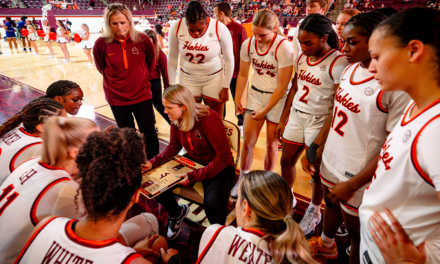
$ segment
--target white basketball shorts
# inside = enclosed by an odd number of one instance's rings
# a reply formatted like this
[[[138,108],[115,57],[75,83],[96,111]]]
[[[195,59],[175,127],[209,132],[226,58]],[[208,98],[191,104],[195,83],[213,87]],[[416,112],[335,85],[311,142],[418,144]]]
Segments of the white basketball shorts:
[[[253,86],[248,90],[246,105],[246,110],[255,111],[263,110],[269,102],[270,99],[274,93],[270,93],[259,90]],[[267,113],[266,118],[267,121],[274,124],[278,124],[280,120],[283,110],[287,97],[287,92],[271,110]]]
[[[89,41],[87,40],[82,40],[81,44],[80,42],[82,48],[84,49],[88,49],[89,50],[93,48]]]
[[[197,99],[203,98],[212,100],[217,101],[219,100],[219,94],[223,88],[224,78],[224,71],[223,69],[218,72],[208,76],[203,76],[193,75],[185,72],[181,69],[179,77],[179,84],[185,87],[190,90],[193,95]]]

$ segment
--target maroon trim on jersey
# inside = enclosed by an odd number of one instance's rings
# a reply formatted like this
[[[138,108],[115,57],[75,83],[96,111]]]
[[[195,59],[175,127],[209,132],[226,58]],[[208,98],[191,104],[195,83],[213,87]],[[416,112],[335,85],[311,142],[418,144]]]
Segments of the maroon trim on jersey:
[[[412,121],[418,117],[426,111],[433,107],[434,106],[440,103],[440,99],[438,99],[429,105],[424,109],[412,118],[410,120],[406,121],[405,121],[407,116],[408,116],[411,111],[411,110],[415,104],[415,102],[412,103],[405,113],[403,117],[401,122],[401,126],[404,126],[408,124]]]
[[[39,222],[36,213],[37,208],[40,201],[46,192],[55,185],[61,182],[65,181],[69,181],[72,179],[65,177],[63,177],[52,182],[43,189],[37,197],[34,202],[31,208],[30,213],[30,218],[33,225],[36,226]]]
[[[326,179],[322,176],[321,172],[319,172],[319,173],[321,180],[328,184],[333,186],[336,185],[336,184]]]
[[[266,51],[262,54],[261,55],[258,51],[258,42],[259,41],[255,40],[255,45],[256,53],[260,56],[264,56],[268,53],[272,46],[275,40],[278,35],[276,34],[275,34],[272,40],[270,45]]]
[[[339,58],[343,57],[345,56],[341,55],[337,57],[336,57],[331,64],[331,66],[329,68],[329,74],[332,80],[334,80],[332,74],[332,70],[334,65]]]
[[[216,33],[219,43],[220,41],[220,39],[218,31],[218,25],[219,21],[217,21],[216,24]]]
[[[183,18],[181,18],[178,23],[178,24],[176,32],[176,39],[178,36],[178,32],[180,28],[181,22]]]
[[[297,64],[296,62],[297,67],[299,67],[299,62],[300,60],[303,55],[303,54],[302,52],[297,60]],[[296,72],[299,70],[295,69]]]
[[[380,91],[377,96],[376,103],[376,105],[378,109],[379,110],[384,113],[388,114],[388,110],[382,106],[382,101],[381,103],[382,97],[384,92],[382,91]]]
[[[143,256],[137,253],[132,253],[128,255],[121,263],[122,264],[126,264],[131,263],[131,261],[137,258],[141,257]]]
[[[411,160],[415,169],[419,174],[427,183],[433,187],[435,187],[431,179],[428,174],[424,172],[420,166],[420,165],[417,158],[417,143],[420,136],[424,129],[433,121],[439,118],[440,118],[440,115],[437,115],[426,123],[420,130],[417,134],[412,144],[411,149]]]
[[[355,85],[359,85],[370,81],[374,79],[374,75],[364,80],[357,82],[353,81],[354,74],[356,70],[360,65],[360,62],[355,68],[352,73],[350,77],[350,84]]]
[[[292,141],[290,141],[284,138],[282,138],[282,142],[283,141],[290,144],[299,145],[306,145],[304,143],[300,143]]]
[[[253,38],[252,36],[249,40],[248,47],[248,56],[250,56],[250,50],[252,39]]]
[[[269,124],[270,123],[276,125],[278,125],[278,123],[273,122],[266,118],[265,118]]]
[[[347,67],[344,71],[341,76],[341,81],[342,79],[342,78],[347,71],[348,71],[350,67],[356,64],[357,63],[352,63],[354,64],[351,64],[348,66]]]
[[[253,228],[247,228],[249,229],[242,228],[243,231],[249,233],[253,234],[261,238],[264,237],[265,233],[264,235],[264,232],[261,231]]]
[[[79,221],[75,219],[72,219],[66,224],[65,229],[66,234],[69,239],[73,242],[82,246],[88,247],[91,248],[101,248],[113,245],[114,244],[119,243],[117,239],[111,239],[100,241],[90,240],[81,238],[75,234],[75,233],[72,229],[72,225],[73,223]]]
[[[35,231],[29,239],[24,247],[18,256],[15,262],[15,264],[21,263],[20,262],[21,260],[24,255],[28,249],[35,239],[39,234],[48,224],[54,220],[55,219],[60,217],[58,216],[56,216],[51,218],[45,223],[36,231]]]
[[[319,60],[318,61],[313,63],[311,62],[310,61],[308,56],[307,58],[307,62],[309,66],[315,66],[319,64],[328,57],[332,54],[338,50],[335,49],[333,49],[331,50]]]
[[[283,38],[285,39],[282,39],[279,43],[276,48],[275,54],[275,58],[278,62],[277,56],[277,53],[278,49],[282,43],[283,42],[288,39]]]
[[[198,39],[196,38],[200,38],[204,36],[204,35],[207,31],[210,24],[210,19],[208,16],[207,21],[208,19],[204,33],[200,36],[196,36],[192,35],[190,31],[189,32],[189,28],[188,31],[191,36],[192,37]]]
[[[29,133],[26,131],[25,130],[23,127],[20,127],[19,130],[23,133],[29,136],[34,137],[40,138],[40,137],[34,134]]]
[[[215,101],[219,101],[219,100],[214,98],[203,95],[202,96],[202,97],[207,99]]]
[[[11,160],[9,165],[9,169],[11,173],[15,170],[15,168],[14,164],[19,155],[27,149],[33,146],[38,145],[43,143],[41,142],[38,142],[34,143],[27,145],[22,148],[15,154]]]
[[[347,207],[347,208],[356,212],[360,212],[358,210],[358,208],[352,206],[347,204],[348,203],[342,203],[343,206]]]
[[[205,247],[203,251],[200,255],[196,262],[196,264],[202,263],[201,262],[206,255],[208,251],[209,251],[219,234],[226,226],[221,226],[221,227],[217,229],[213,236],[211,238],[207,245]]]
[[[45,163],[40,160],[40,161],[37,163],[41,166],[47,169],[52,170],[64,170],[64,168],[58,167],[54,167]]]

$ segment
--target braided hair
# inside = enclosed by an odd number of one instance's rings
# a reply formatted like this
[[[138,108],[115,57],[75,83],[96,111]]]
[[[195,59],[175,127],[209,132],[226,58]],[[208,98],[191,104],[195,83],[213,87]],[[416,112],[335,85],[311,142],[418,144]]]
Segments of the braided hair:
[[[185,13],[185,18],[187,22],[192,24],[196,23],[200,20],[202,20],[208,17],[208,16],[204,8],[200,2],[198,1],[191,1],[188,5],[188,6]]]
[[[17,127],[22,122],[25,130],[30,133],[36,133],[36,126],[43,123],[48,117],[55,116],[59,116],[64,108],[60,103],[52,99],[40,97],[25,106],[21,112],[8,119],[4,124],[0,126],[0,138],[2,137],[11,130]]]
[[[109,131],[93,132],[88,136],[86,141],[82,146],[76,158],[76,162],[79,170],[79,176],[82,180],[79,190],[81,190],[82,196],[87,213],[90,218],[95,221],[110,218],[116,218],[119,214],[126,209],[135,193],[141,186],[142,178],[141,165],[145,162],[146,158],[144,150],[144,145],[142,136],[133,129],[127,128],[114,128]],[[75,198],[75,203],[77,204],[79,194]]]
[[[369,40],[369,39],[373,32],[375,27],[381,23],[382,21],[386,19],[386,16],[381,13],[376,11],[372,11],[372,12],[361,13],[357,15],[352,17],[346,24],[346,26],[351,25],[356,28],[358,29],[358,33],[363,36],[367,36],[367,44]]]
[[[300,25],[299,29],[315,33],[320,38],[325,37],[323,36],[328,35],[328,39],[327,42],[329,46],[333,49],[340,50],[339,39],[336,33],[333,29],[333,25],[330,19],[323,15],[314,13],[307,16]]]

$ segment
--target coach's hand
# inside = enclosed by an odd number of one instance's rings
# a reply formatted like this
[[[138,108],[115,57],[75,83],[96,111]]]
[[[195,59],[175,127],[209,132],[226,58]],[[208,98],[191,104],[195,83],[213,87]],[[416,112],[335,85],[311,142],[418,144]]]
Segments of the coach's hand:
[[[141,168],[142,172],[145,172],[153,168],[153,164],[151,162],[147,161],[146,163],[141,165]]]
[[[172,248],[170,248],[166,251],[162,248],[161,247],[160,251],[163,263],[167,264],[168,263],[172,256],[179,254],[177,250]]]
[[[346,203],[354,194],[356,190],[357,189],[352,188],[349,182],[344,182],[336,184],[333,188],[329,188],[330,192],[328,196],[332,203],[336,204],[340,202]]]
[[[159,235],[153,235],[155,236],[150,236],[142,240],[135,244],[133,248],[136,252],[140,254],[144,257],[148,257],[161,258],[160,253],[156,252],[152,250],[152,244],[153,244],[155,240]]]
[[[259,121],[257,120],[261,120],[264,119],[267,113],[263,110],[258,110],[260,111],[252,111],[252,117],[253,119]]]
[[[406,233],[397,219],[393,215],[390,210],[386,209],[385,212],[391,223],[392,229],[377,211],[373,216],[369,217],[374,227],[370,229],[371,235],[378,246],[386,263],[414,263],[421,264],[426,262],[427,255],[426,257],[425,242],[416,247]]]
[[[229,90],[228,88],[224,88],[220,91],[219,96],[219,103],[224,103],[228,101],[229,99]]]
[[[179,184],[184,186],[188,186],[190,183],[189,179],[187,175],[188,174],[185,174],[177,176],[180,178],[184,178],[183,179]]]
[[[279,141],[280,145],[282,142],[282,137],[284,133],[285,128],[285,124],[281,122],[277,125],[275,132],[275,138]]]

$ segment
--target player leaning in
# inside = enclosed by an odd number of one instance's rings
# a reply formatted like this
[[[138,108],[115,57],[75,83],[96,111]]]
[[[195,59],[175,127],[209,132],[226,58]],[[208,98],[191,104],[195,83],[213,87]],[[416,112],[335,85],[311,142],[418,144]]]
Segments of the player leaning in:
[[[80,187],[81,198],[76,197],[75,202],[78,207],[84,207],[88,215],[78,220],[49,214],[36,225],[32,232],[26,235],[29,239],[14,263],[46,263],[48,257],[62,263],[81,263],[152,263],[143,257],[153,260],[159,257],[159,252],[153,252],[150,246],[157,237],[158,227],[157,219],[152,214],[141,214],[125,222],[127,212],[139,198],[142,177],[141,172],[141,165],[145,160],[144,146],[142,136],[133,129],[124,128],[90,134],[76,157],[79,171],[78,175],[82,179]],[[180,263],[178,255],[172,258],[178,251],[172,250],[162,256],[164,263]],[[144,216],[150,216],[150,222],[145,221]],[[127,234],[127,228],[132,230]],[[105,174],[106,181],[102,180]]]
[[[278,143],[274,135],[275,129],[280,120],[282,111],[286,98],[286,94],[293,70],[293,54],[291,46],[287,39],[283,35],[279,27],[278,19],[272,11],[264,9],[257,12],[254,16],[252,24],[252,28],[254,36],[246,40],[242,45],[240,55],[241,58],[239,75],[237,81],[237,89],[235,99],[235,103],[238,113],[244,114],[244,139],[241,160],[240,173],[240,177],[249,172],[253,161],[253,151],[262,127],[266,122],[266,153],[264,161],[264,169],[268,171],[273,171],[277,162],[278,150]],[[242,107],[241,101],[244,91],[247,87],[249,72],[251,65],[254,71],[251,81],[252,85],[248,91],[246,107]],[[232,198],[237,198],[239,182],[237,182],[231,193]]]
[[[290,187],[282,177],[275,173],[267,171],[253,171],[243,176],[239,186],[236,210],[237,227],[229,226],[212,225],[205,230],[201,239],[199,247],[199,258],[197,263],[244,263],[248,258],[250,263],[304,263],[313,264],[317,263],[308,252],[308,246],[304,235],[296,222],[292,219],[291,215],[293,204],[293,197]]]
[[[397,13],[380,24],[374,31],[368,43],[372,60],[369,67],[384,92],[401,90],[407,93],[412,99],[401,118],[387,138],[382,148],[376,170],[371,183],[365,193],[359,212],[361,227],[361,237],[360,256],[366,264],[375,263],[412,263],[440,263],[440,139],[439,135],[440,127],[440,31],[440,13],[439,9],[411,8]],[[389,225],[390,221],[383,222],[386,218],[385,209],[393,222],[393,231]],[[394,232],[398,232],[397,238]],[[401,249],[396,247],[402,245]]]
[[[188,88],[199,103],[202,101],[221,116],[223,116],[224,105],[228,98],[229,88],[233,73],[234,67],[234,61],[232,37],[226,26],[222,23],[214,19],[209,18],[201,3],[197,1],[191,1],[188,5],[185,13],[185,17],[172,24],[169,33],[169,42],[168,73],[170,85],[175,84],[175,79],[179,58],[180,62],[179,84]]]
[[[339,51],[339,41],[336,33],[333,29],[331,21],[326,17],[320,14],[311,14],[305,18],[299,27],[298,38],[301,44],[302,51],[295,65],[296,72],[294,78],[293,87],[290,91],[280,121],[276,130],[276,136],[282,143],[281,174],[292,188],[296,178],[296,164],[305,147],[313,151],[315,155],[320,144],[316,144],[315,139],[320,140],[319,133],[327,134],[330,126],[334,97],[339,86],[341,74],[348,64]],[[318,170],[312,175],[313,181],[312,199],[300,225],[306,235],[312,233],[321,220],[320,207],[322,200],[322,190]],[[319,159],[315,162],[319,164]]]
[[[205,166],[181,176],[184,180],[179,184],[186,186],[197,181],[202,181],[204,192],[204,205],[207,218],[211,224],[225,224],[228,212],[227,207],[229,199],[229,193],[233,185],[235,174],[234,163],[222,119],[216,112],[203,105],[197,103],[189,90],[180,85],[174,85],[165,90],[163,96],[163,104],[171,122],[170,142],[166,149],[145,164],[144,169],[150,169],[159,165],[177,155],[183,146],[187,151],[186,157]],[[179,206],[171,189],[155,197],[169,214],[167,235],[169,240],[176,238],[180,231],[182,222],[190,210],[187,204]]]
[[[320,237],[314,237],[309,241],[313,255],[319,254],[330,259],[338,256],[337,246],[334,241],[338,228],[344,221],[351,239],[350,264],[359,263],[360,226],[358,209],[362,202],[363,193],[367,186],[365,179],[369,180],[374,173],[381,147],[401,116],[410,99],[406,93],[400,91],[396,92],[383,92],[380,88],[380,84],[374,79],[374,75],[368,71],[371,60],[368,42],[374,28],[387,17],[375,11],[356,15],[349,20],[345,26],[342,35],[344,46],[342,51],[350,64],[341,75],[341,82],[336,94],[331,125],[322,158],[321,172],[322,186],[324,192],[325,208],[323,220],[324,228]],[[309,174],[313,173],[309,168],[304,167]]]

